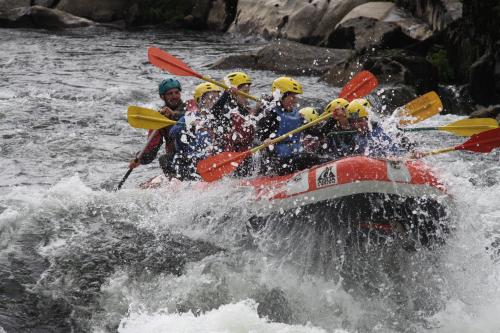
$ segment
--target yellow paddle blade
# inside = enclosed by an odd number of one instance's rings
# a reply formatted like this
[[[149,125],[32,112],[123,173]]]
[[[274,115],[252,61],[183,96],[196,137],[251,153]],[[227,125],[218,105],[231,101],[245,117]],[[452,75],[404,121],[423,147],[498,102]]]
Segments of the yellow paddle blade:
[[[498,123],[495,119],[489,118],[473,118],[469,119],[465,119],[454,122],[447,125],[438,127],[439,130],[446,131],[450,132],[458,136],[471,136],[489,130],[494,129],[499,127]]]
[[[442,103],[438,95],[433,91],[421,96],[415,99],[408,103],[400,109],[398,115],[400,119],[399,123],[400,125],[413,124],[417,123],[437,114],[443,109]]]
[[[157,111],[137,106],[129,106],[127,114],[129,123],[132,127],[136,128],[151,129],[159,129],[176,124],[176,121],[171,120],[162,115]]]

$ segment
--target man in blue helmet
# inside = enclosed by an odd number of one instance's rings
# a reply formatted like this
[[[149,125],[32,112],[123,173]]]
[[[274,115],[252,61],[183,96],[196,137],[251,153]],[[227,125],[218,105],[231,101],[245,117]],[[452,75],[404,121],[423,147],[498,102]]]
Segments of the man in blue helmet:
[[[174,142],[169,134],[171,127],[166,127],[157,131],[137,163],[136,160],[130,161],[129,168],[134,168],[142,164],[149,164],[155,159],[164,141],[165,141],[166,154],[160,156],[159,161],[161,167],[164,173],[169,177],[172,173],[171,161],[174,153]],[[173,78],[169,78],[162,81],[159,85],[159,96],[164,102],[164,106],[158,111],[163,115],[172,120],[178,120],[185,114],[185,105],[181,97],[182,88],[180,82]],[[148,134],[148,139],[152,132],[152,131],[151,129]]]

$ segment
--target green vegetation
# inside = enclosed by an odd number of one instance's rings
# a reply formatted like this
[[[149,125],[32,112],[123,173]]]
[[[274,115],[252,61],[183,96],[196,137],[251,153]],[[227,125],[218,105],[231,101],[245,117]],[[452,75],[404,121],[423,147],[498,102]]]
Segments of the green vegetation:
[[[444,83],[448,83],[453,82],[455,78],[455,74],[454,70],[449,61],[448,55],[445,49],[440,48],[430,52],[426,57],[429,62],[437,68],[439,74],[440,80]]]

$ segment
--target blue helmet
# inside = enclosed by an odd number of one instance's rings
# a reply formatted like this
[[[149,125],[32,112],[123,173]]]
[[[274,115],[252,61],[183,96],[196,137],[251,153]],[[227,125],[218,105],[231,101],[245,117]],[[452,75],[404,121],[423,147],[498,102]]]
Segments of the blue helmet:
[[[169,90],[175,88],[179,89],[180,91],[182,90],[180,82],[177,79],[169,78],[164,80],[159,84],[159,94],[162,95]]]

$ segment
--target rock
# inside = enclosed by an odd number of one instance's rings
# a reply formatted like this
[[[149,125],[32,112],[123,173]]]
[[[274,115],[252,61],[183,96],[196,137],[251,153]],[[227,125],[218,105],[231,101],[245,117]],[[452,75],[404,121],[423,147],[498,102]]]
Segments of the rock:
[[[445,86],[439,85],[436,91],[440,98],[443,104],[443,110],[440,114],[445,114],[468,115],[473,111],[471,99],[468,85],[456,86]]]
[[[386,86],[382,88],[377,90],[373,98],[376,102],[377,109],[381,114],[391,115],[394,111],[397,108],[404,105],[417,97],[417,95],[414,88],[409,86],[400,84],[396,86]]]
[[[89,20],[66,13],[62,11],[39,6],[33,6],[31,7],[26,7],[16,8],[9,11],[0,16],[0,26],[5,27],[13,27],[17,28],[22,27],[36,28],[53,29],[57,29],[83,27],[91,26],[95,24],[94,22]]]
[[[468,116],[471,118],[495,118],[499,121],[500,113],[500,105],[496,105],[486,108],[481,108],[474,111]]]
[[[413,16],[402,9],[397,7],[395,7],[384,20],[384,22],[393,22],[400,26],[403,33],[412,38],[421,41],[425,40],[429,38],[434,34],[429,24],[422,20]]]
[[[353,52],[349,50],[330,49],[306,45],[284,40],[273,42],[259,50],[256,53],[236,56],[230,56],[220,60],[211,67],[220,69],[239,68],[247,68],[263,70],[270,70],[280,74],[293,75],[320,75],[326,72],[332,64],[339,61],[343,61],[352,56]]]
[[[83,1],[69,0],[60,0],[57,4],[55,8],[77,16],[93,20],[99,22],[109,22],[115,20],[124,19],[124,14],[130,6],[129,1],[113,0],[87,0]]]
[[[327,46],[334,48],[353,48],[357,51],[385,48],[401,48],[412,44],[416,41],[403,33],[401,27],[394,23],[383,22],[373,18],[363,17],[358,17],[342,22],[328,39]]]
[[[231,55],[226,57],[219,60],[211,66],[211,68],[218,69],[234,69],[243,68],[256,69],[258,66],[258,58],[257,54],[254,53],[250,54],[245,54]]]
[[[353,74],[363,70],[368,70],[375,74],[380,83],[393,84],[404,84],[415,88],[418,94],[422,94],[428,92],[437,88],[438,76],[437,69],[424,58],[415,54],[402,50],[395,49],[393,50],[381,50],[374,53],[368,53],[359,55],[354,58],[335,63],[320,79],[336,86],[343,86],[351,78]]]
[[[57,0],[34,0],[33,2],[32,0],[32,5],[41,6],[49,8],[51,8],[55,5],[56,1]]]
[[[369,2],[355,8],[350,12],[341,20],[340,25],[349,20],[360,17],[372,18],[384,22],[391,22],[401,27],[401,31],[408,36],[414,39],[420,40],[424,40],[432,35],[431,27],[424,21],[416,18],[401,8],[395,6],[393,2]]]
[[[363,0],[345,0],[331,1],[327,0],[328,5],[323,14],[320,21],[319,20],[312,34],[312,40],[316,40],[319,41],[315,44],[325,45],[328,38],[335,29],[336,25],[352,10],[358,6],[371,1]]]
[[[261,317],[267,317],[271,322],[291,323],[292,319],[292,311],[283,291],[278,288],[274,288],[269,291],[265,290],[260,292],[255,296],[255,300],[259,303],[257,309],[258,315]]]
[[[187,15],[190,17],[189,24],[187,24],[187,27],[200,29],[205,27],[208,15],[211,8],[211,0],[196,0],[192,8],[190,15]]]
[[[487,51],[483,56],[473,63],[470,69],[469,82],[471,96],[475,102],[481,105],[489,105],[495,102],[495,64],[495,60],[493,54]]]
[[[8,11],[15,8],[24,7],[28,7],[32,4],[30,0],[0,0],[0,13]]]
[[[433,30],[439,31],[444,29],[450,24],[458,19],[462,16],[462,0],[397,0],[396,5],[405,9],[415,16],[421,18],[432,26]]]
[[[212,3],[212,7],[207,18],[207,24],[208,28],[218,31],[226,31],[234,19],[236,15],[237,0],[216,0]]]
[[[370,18],[380,21],[384,20],[395,7],[394,2],[369,2],[356,7],[347,14],[340,22],[337,26],[347,21],[352,19],[361,17]]]
[[[239,0],[237,5],[236,16],[234,21],[229,29],[230,32],[236,32],[246,34],[255,34],[263,36],[266,38],[284,38],[296,41],[305,42],[311,44],[322,44],[332,32],[339,21],[355,7],[361,4],[368,2],[367,0],[340,0],[336,1],[322,0],[300,1],[289,1],[285,2],[276,0]]]

